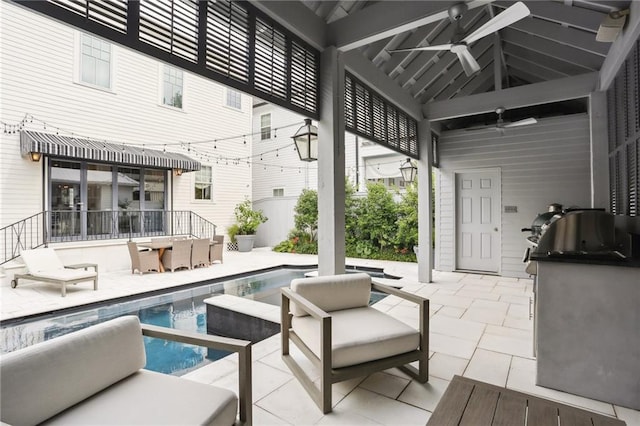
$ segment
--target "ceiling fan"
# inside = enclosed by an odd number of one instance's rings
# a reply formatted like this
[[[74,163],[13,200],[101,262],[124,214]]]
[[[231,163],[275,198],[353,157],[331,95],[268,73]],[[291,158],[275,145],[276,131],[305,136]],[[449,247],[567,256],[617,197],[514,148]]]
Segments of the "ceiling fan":
[[[494,128],[499,131],[503,131],[505,129],[535,124],[538,123],[536,119],[532,117],[512,122],[506,123],[504,122],[503,115],[506,110],[504,107],[499,107],[494,111],[498,116],[497,122]],[[482,129],[486,128],[486,126],[477,126],[464,129],[466,130],[473,130]]]
[[[516,22],[530,14],[529,10],[523,2],[517,2],[505,10],[488,21],[479,28],[468,35],[464,36],[460,22],[462,17],[468,9],[467,3],[458,3],[451,6],[448,11],[449,18],[455,26],[454,34],[452,38],[452,43],[439,45],[401,49],[389,50],[390,53],[417,51],[448,50],[456,54],[467,76],[472,76],[481,69],[478,63],[469,51],[469,44]]]

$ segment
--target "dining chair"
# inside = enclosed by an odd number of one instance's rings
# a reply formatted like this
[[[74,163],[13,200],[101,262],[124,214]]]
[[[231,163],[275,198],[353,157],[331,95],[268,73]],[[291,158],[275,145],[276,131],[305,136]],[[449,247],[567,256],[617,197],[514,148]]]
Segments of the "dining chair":
[[[192,240],[177,240],[172,242],[172,247],[165,250],[162,257],[162,262],[165,268],[166,269],[170,269],[173,273],[176,269],[183,268],[191,269],[191,252]]]
[[[212,240],[215,244],[210,245],[210,263],[213,264],[216,260],[223,264],[224,240],[224,235],[216,235],[212,237]]]
[[[211,241],[209,238],[203,238],[201,239],[194,239],[193,241],[191,253],[191,266],[192,268],[204,266],[208,267],[210,265],[209,256],[209,248]]]
[[[159,255],[157,250],[139,250],[136,242],[130,241],[127,244],[131,260],[131,265],[132,275],[136,270],[141,274],[152,271],[159,272],[160,270],[160,262]]]

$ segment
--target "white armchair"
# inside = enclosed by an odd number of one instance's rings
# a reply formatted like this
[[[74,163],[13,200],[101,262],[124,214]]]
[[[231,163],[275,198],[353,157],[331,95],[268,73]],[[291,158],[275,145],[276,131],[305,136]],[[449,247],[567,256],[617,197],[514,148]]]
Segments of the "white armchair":
[[[282,326],[282,358],[324,414],[331,411],[331,385],[335,383],[394,367],[399,367],[422,382],[428,381],[428,344],[429,300],[382,284],[373,283],[367,273],[349,274],[296,279],[291,282],[291,289],[282,288],[281,322]],[[372,289],[394,295],[417,304],[419,308],[419,324],[414,328],[368,305]],[[320,371],[320,389],[315,385],[309,375],[290,354],[289,341],[293,342],[301,351]],[[418,370],[408,364],[418,360]]]

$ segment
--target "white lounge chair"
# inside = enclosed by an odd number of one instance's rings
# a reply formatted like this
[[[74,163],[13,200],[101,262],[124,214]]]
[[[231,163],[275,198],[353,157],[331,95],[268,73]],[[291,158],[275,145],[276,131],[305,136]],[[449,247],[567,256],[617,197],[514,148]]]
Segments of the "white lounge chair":
[[[40,248],[31,250],[22,250],[21,257],[27,269],[27,273],[21,274],[15,274],[14,278],[11,282],[11,287],[16,288],[18,284],[18,279],[25,279],[42,282],[47,282],[61,284],[62,288],[61,293],[62,297],[66,297],[66,286],[69,284],[76,284],[82,282],[94,281],[94,290],[98,290],[98,268],[97,264],[89,263],[84,263],[65,266],[60,260],[54,250],[50,248]],[[87,269],[91,267],[93,271]]]

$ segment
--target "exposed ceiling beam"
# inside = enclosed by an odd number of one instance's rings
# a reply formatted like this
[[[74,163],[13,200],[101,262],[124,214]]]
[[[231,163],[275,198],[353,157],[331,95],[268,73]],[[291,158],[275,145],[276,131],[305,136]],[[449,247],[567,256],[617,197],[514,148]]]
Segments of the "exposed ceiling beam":
[[[529,106],[585,97],[595,90],[598,76],[596,72],[586,74],[506,89],[496,92],[491,92],[468,96],[462,98],[458,97],[449,100],[426,103],[423,107],[423,115],[430,120],[435,121],[494,111],[499,106],[511,109]]]
[[[568,27],[564,27],[558,24],[540,19],[530,18],[525,18],[511,25],[510,28],[551,40],[577,48],[605,57],[609,49],[609,44],[605,43],[597,42],[593,34],[580,30]]]
[[[437,100],[444,100],[452,98],[469,80],[463,72],[459,77],[449,84],[442,88],[437,92],[433,98]],[[493,61],[493,54],[492,49],[489,49],[477,59],[478,63],[482,70],[488,68],[492,69],[491,65]],[[462,67],[458,65],[458,66],[462,72]]]
[[[551,80],[568,77],[570,75],[559,71],[549,67],[546,64],[528,60],[513,56],[507,55],[507,64],[511,67],[530,71],[531,72],[544,78],[544,80]]]
[[[558,59],[567,60],[593,71],[599,70],[604,60],[602,56],[597,55],[540,37],[508,28],[502,30],[502,40],[509,44],[515,45],[553,57]]]
[[[400,85],[404,87],[408,81],[412,79],[421,73],[429,63],[433,61],[436,56],[442,55],[442,53],[437,51],[422,51],[414,59],[397,78]],[[481,22],[481,18],[485,16],[485,12],[483,8],[469,12],[464,26],[462,31],[468,32],[480,26]],[[447,43],[450,41],[452,34],[450,30],[450,25],[442,30],[429,45],[438,45]],[[405,55],[400,52],[393,55]]]
[[[429,1],[416,1],[404,2],[400,8],[397,2],[389,1],[380,1],[362,9],[328,25],[328,45],[334,45],[343,52],[355,49],[363,45],[370,44],[378,40],[390,37],[403,32],[444,19],[448,19],[448,12],[449,2]],[[473,0],[467,3],[470,10],[482,6],[494,0]]]
[[[594,33],[595,34],[606,14],[592,10],[584,8],[568,6],[561,3],[546,1],[527,1],[527,6],[531,12],[531,15],[561,24],[565,24],[577,28]],[[502,1],[498,1],[492,4],[504,10],[514,3]]]
[[[595,71],[570,62],[545,55],[525,48],[512,45],[506,45],[504,49],[505,55],[518,58],[542,65],[546,67],[557,71],[568,76],[580,74]]]
[[[391,39],[383,39],[375,42],[368,46],[365,51],[367,56],[371,61],[375,63],[379,56],[386,54],[385,47],[390,43]]]
[[[413,33],[402,43],[398,47],[398,49],[403,49],[421,46],[424,46],[429,36],[430,36],[437,30],[439,26],[446,26],[447,25],[442,21],[420,27]],[[383,66],[383,70],[387,75],[391,75],[406,59],[417,56],[419,52],[410,52],[412,53],[404,54],[398,53],[391,55],[391,57]]]
[[[342,53],[345,68],[352,73],[363,82],[378,92],[382,96],[414,118],[420,120],[423,118],[421,109],[422,105],[412,98],[409,93],[398,86],[397,83],[376,67],[373,67],[370,61],[358,50]]]
[[[487,90],[491,86],[493,79],[493,69],[489,66],[484,69],[474,77],[466,84],[462,87],[460,91],[456,94],[456,97],[465,96],[475,93],[477,89],[487,82],[489,83]]]
[[[544,81],[541,77],[533,75],[526,71],[521,70],[514,68],[510,68],[510,71],[513,76],[524,81],[529,82],[529,84],[539,83]]]
[[[435,64],[411,87],[413,97],[419,96],[422,91],[426,89],[428,93],[427,97],[432,99],[442,88],[442,84],[448,82],[458,73],[463,71],[459,61],[456,55],[448,52]],[[491,47],[491,38],[487,37],[482,39],[469,49],[475,59],[482,55],[485,51]],[[466,75],[463,74],[460,78],[467,79]],[[440,82],[440,84],[435,83]]]
[[[627,17],[627,22],[623,30],[616,40],[612,43],[610,51],[601,69],[600,73],[599,90],[607,90],[614,80],[619,68],[623,64],[632,48],[634,47],[637,40],[640,39],[640,1],[633,1],[630,6],[630,13]]]
[[[317,49],[322,50],[327,46],[326,32],[327,26],[326,22],[301,2],[283,1],[278,0],[270,1],[249,0],[249,2],[283,26]]]

